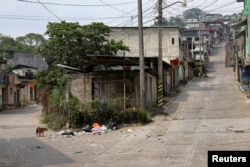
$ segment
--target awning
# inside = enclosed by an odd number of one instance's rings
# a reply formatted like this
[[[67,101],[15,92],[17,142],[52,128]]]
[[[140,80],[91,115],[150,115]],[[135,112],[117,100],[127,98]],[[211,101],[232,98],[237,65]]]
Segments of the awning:
[[[238,29],[245,25],[247,25],[247,19],[245,19],[241,21],[232,25],[233,28]]]
[[[176,66],[181,64],[180,63],[180,62],[179,58],[177,58],[173,60],[170,60],[170,64],[175,66],[176,64]]]
[[[245,36],[246,30],[244,29],[240,31],[236,33],[235,32],[235,37],[236,39],[242,37],[240,36]]]

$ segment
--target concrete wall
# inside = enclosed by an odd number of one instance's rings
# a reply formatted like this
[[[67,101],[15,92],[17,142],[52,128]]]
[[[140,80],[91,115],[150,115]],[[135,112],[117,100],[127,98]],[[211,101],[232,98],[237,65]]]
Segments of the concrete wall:
[[[181,33],[178,27],[163,27],[163,58],[166,62],[170,64],[170,59],[174,59],[178,57],[182,60],[183,55],[180,48],[179,42],[181,39]],[[124,44],[130,48],[130,52],[125,52],[126,57],[127,56],[139,56],[138,28],[136,27],[111,27],[112,31],[110,34],[109,38],[117,41],[122,40]],[[158,28],[156,27],[144,27],[143,31],[144,35],[144,49],[145,57],[158,57]],[[119,53],[118,55],[123,56],[123,53]],[[172,39],[173,41],[175,43],[172,43]]]
[[[45,60],[42,56],[31,53],[19,52],[15,52],[13,58],[7,60],[7,64],[14,66],[18,64],[20,65],[24,65],[32,67],[35,67],[39,69],[39,70],[43,70],[47,69],[48,66],[46,61]]]
[[[88,102],[95,99],[103,101],[107,101],[111,99],[120,98],[124,98],[124,82],[125,84],[125,96],[128,100],[126,106],[128,107],[135,106],[139,106],[140,96],[140,91],[139,72],[126,72],[125,77],[126,79],[124,80],[122,71],[116,71],[118,72],[113,72],[89,74],[76,74],[70,75],[70,81],[69,88],[72,95],[77,97],[81,102]],[[146,91],[147,91],[145,99],[148,106],[156,105],[157,100],[157,90],[156,77],[150,74],[146,74]]]
[[[25,83],[25,87],[20,89],[19,96],[19,101],[22,106],[25,105],[27,105],[32,103],[36,100],[35,93],[36,95],[36,91],[34,81],[28,81]]]
[[[149,107],[154,105],[157,104],[157,79],[156,77],[149,74],[147,74],[146,77],[146,106]]]
[[[29,91],[27,85],[25,87],[20,89],[20,100],[21,106],[27,105],[29,101],[29,97],[27,92]]]
[[[14,75],[8,75],[8,86],[5,86],[7,87],[3,89],[3,105],[5,105],[7,107],[14,107],[16,104],[15,103],[17,99],[17,90],[16,86],[17,82],[17,77]]]
[[[73,95],[77,97],[81,102],[88,102],[92,100],[92,87],[91,89],[92,81],[92,77],[90,75],[84,74],[86,75],[80,74],[71,74],[70,76],[71,80],[69,81],[70,83],[69,87],[72,94]]]

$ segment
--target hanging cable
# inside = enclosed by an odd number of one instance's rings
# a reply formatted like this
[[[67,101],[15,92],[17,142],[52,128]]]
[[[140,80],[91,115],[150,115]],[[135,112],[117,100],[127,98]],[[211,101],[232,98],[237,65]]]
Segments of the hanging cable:
[[[59,20],[62,21],[57,15],[48,8],[42,3],[38,0],[36,1],[39,2],[45,9]]]
[[[100,2],[118,11],[126,14],[130,14],[125,11],[121,10],[118,8],[114,7],[114,5],[109,4],[105,2],[102,0],[100,0]]]
[[[120,3],[115,4],[103,5],[94,5],[78,4],[68,4],[58,3],[46,2],[42,2],[43,4],[50,5],[62,6],[66,6],[81,7],[85,6],[92,7],[90,6],[94,7],[98,7],[98,6],[100,7],[112,5],[113,6],[117,6],[131,4],[136,3],[136,1],[130,1],[132,2]],[[38,2],[28,0],[17,0],[21,2],[34,3],[40,3]]]

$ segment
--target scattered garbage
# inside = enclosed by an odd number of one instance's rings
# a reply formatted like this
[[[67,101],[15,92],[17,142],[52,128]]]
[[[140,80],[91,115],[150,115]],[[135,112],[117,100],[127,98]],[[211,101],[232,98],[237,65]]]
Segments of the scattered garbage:
[[[67,131],[62,131],[61,130],[60,135],[73,136],[75,135],[73,131],[69,130],[65,130]]]
[[[93,123],[92,128],[100,128],[102,126],[98,123]]]
[[[73,130],[68,130],[70,129],[65,130],[61,130],[61,131],[56,133],[56,135],[53,135],[51,138],[51,139],[56,140],[57,137],[55,136],[60,136],[69,137],[76,136],[80,136],[84,134],[91,134],[95,135],[96,134],[101,135],[101,134],[110,132],[110,131],[118,129],[116,123],[112,121],[110,121],[106,124],[101,125],[100,123],[96,122],[91,125],[88,124],[79,129]],[[133,132],[133,130],[129,129],[128,132]]]
[[[92,130],[91,128],[92,134],[100,134],[98,135],[102,134],[102,132],[101,125],[98,123],[94,123],[92,126]]]
[[[115,122],[109,121],[107,125],[106,124],[107,128],[108,129],[116,130],[117,128],[117,124]]]
[[[105,125],[101,125],[101,124],[96,122],[91,125],[93,126],[87,125],[86,125],[80,129],[82,130],[82,131],[86,133],[99,134],[99,135],[103,133],[107,133],[110,130],[116,130],[117,128],[117,124],[114,122],[110,121],[106,124]]]
[[[91,132],[91,128],[92,129],[90,125],[87,125],[83,127],[82,130],[82,131],[87,132]]]

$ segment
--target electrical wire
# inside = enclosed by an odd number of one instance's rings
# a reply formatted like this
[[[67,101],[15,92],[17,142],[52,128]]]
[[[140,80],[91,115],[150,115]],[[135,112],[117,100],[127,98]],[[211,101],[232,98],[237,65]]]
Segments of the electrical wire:
[[[91,20],[104,20],[102,21],[108,20],[106,24],[108,25],[113,22],[118,22],[116,21],[124,20],[119,24],[116,26],[126,26],[130,25],[132,26],[137,24],[137,14],[133,14],[137,9],[138,8],[132,9],[132,10],[125,13],[121,16],[115,17],[59,17],[51,10],[40,1],[39,0],[35,3],[38,3],[42,5],[45,9],[53,15],[56,19],[50,18],[52,17],[38,16],[30,16],[8,15],[0,15],[0,18],[5,19],[31,20],[44,21],[49,20],[53,21],[58,20],[86,20],[84,21]],[[216,8],[208,8],[207,6],[213,2],[215,1],[213,0],[209,0],[211,1],[207,1],[207,3],[202,5],[201,7],[206,8],[205,12],[210,12],[214,11],[219,12],[225,12],[229,13],[234,12],[241,12],[236,10],[239,9],[244,8],[240,7],[232,7],[229,9],[225,9],[234,4],[236,3],[234,1],[230,1],[221,5],[215,5],[217,4],[210,5]],[[143,9],[144,20],[143,24],[147,24],[155,19],[156,15],[157,15],[156,11],[154,11],[156,7],[156,0],[147,0],[143,5],[144,11]],[[175,16],[176,14],[180,14],[186,10],[188,10],[184,8],[180,8],[175,6],[170,6],[172,7],[167,8],[164,13],[167,13],[167,16]],[[119,5],[118,4],[118,3],[116,4],[105,4],[101,6]],[[194,1],[195,0],[190,0],[187,2],[193,3]],[[123,5],[128,4],[126,3],[120,3],[120,5],[123,4]],[[26,1],[24,0],[17,0],[20,1]],[[128,2],[128,3],[132,3],[133,2]]]
[[[53,12],[42,3],[38,0],[37,1],[38,3],[42,5],[45,9],[59,20],[62,21],[62,19],[60,18]]]
[[[235,9],[243,9],[243,7],[235,7],[233,8],[228,9],[230,10],[226,9],[228,10],[216,10],[217,12],[220,11],[219,12],[223,11],[227,12],[231,12]],[[210,12],[214,10],[212,9],[208,10],[206,10],[206,12]],[[222,7],[221,9],[223,9]]]
[[[211,10],[215,10],[216,11],[218,9],[224,8],[228,6],[236,4],[235,3],[235,1],[231,1],[231,2],[224,4],[216,8],[211,9]]]
[[[132,14],[132,12],[133,12],[137,11],[137,8],[135,8],[131,10],[127,13],[131,13],[130,17],[132,19],[135,17],[137,17],[137,14]],[[117,21],[117,19],[114,19],[108,22],[106,22],[106,24],[110,24],[115,21]],[[150,2],[152,0],[148,0],[144,5]],[[118,24],[121,25],[125,22],[129,22],[127,21],[128,20],[124,21],[122,23]],[[123,14],[122,16],[124,16]],[[117,26],[118,26],[118,25],[117,25]]]
[[[27,20],[49,20],[47,21],[52,20],[58,20],[57,18],[55,19],[54,17],[38,16],[30,16],[14,15],[0,15],[0,18],[12,19]],[[61,17],[61,19],[66,20],[104,20],[115,19],[113,18],[117,19],[128,18],[128,16],[123,16],[125,17]]]
[[[46,2],[42,2],[43,4],[50,5],[62,6],[66,6],[81,7],[85,6],[92,7],[90,6],[95,7],[100,7],[112,5],[113,6],[127,5],[128,4],[136,3],[136,1],[130,1],[132,2],[120,3],[115,4],[103,5],[89,5],[83,4],[85,5],[81,4],[70,4],[56,3]],[[38,2],[28,0],[17,0],[21,2],[34,3],[40,3]]]
[[[125,11],[121,10],[118,8],[114,7],[114,5],[110,4],[107,3],[102,0],[100,0],[100,2],[116,10],[125,14],[130,14]]]
[[[138,15],[136,15],[138,14],[134,15],[128,20],[126,20],[116,26],[118,27],[123,26],[127,26],[129,24],[133,24],[133,23],[138,21],[136,20]],[[148,11],[148,8],[152,8],[152,4],[151,2],[150,4],[151,0],[148,0],[147,2],[142,5],[144,6],[142,7],[147,8],[143,10],[143,14],[145,14],[145,11]],[[137,8],[133,10],[133,11],[137,11]],[[154,3],[153,4],[154,6]]]

